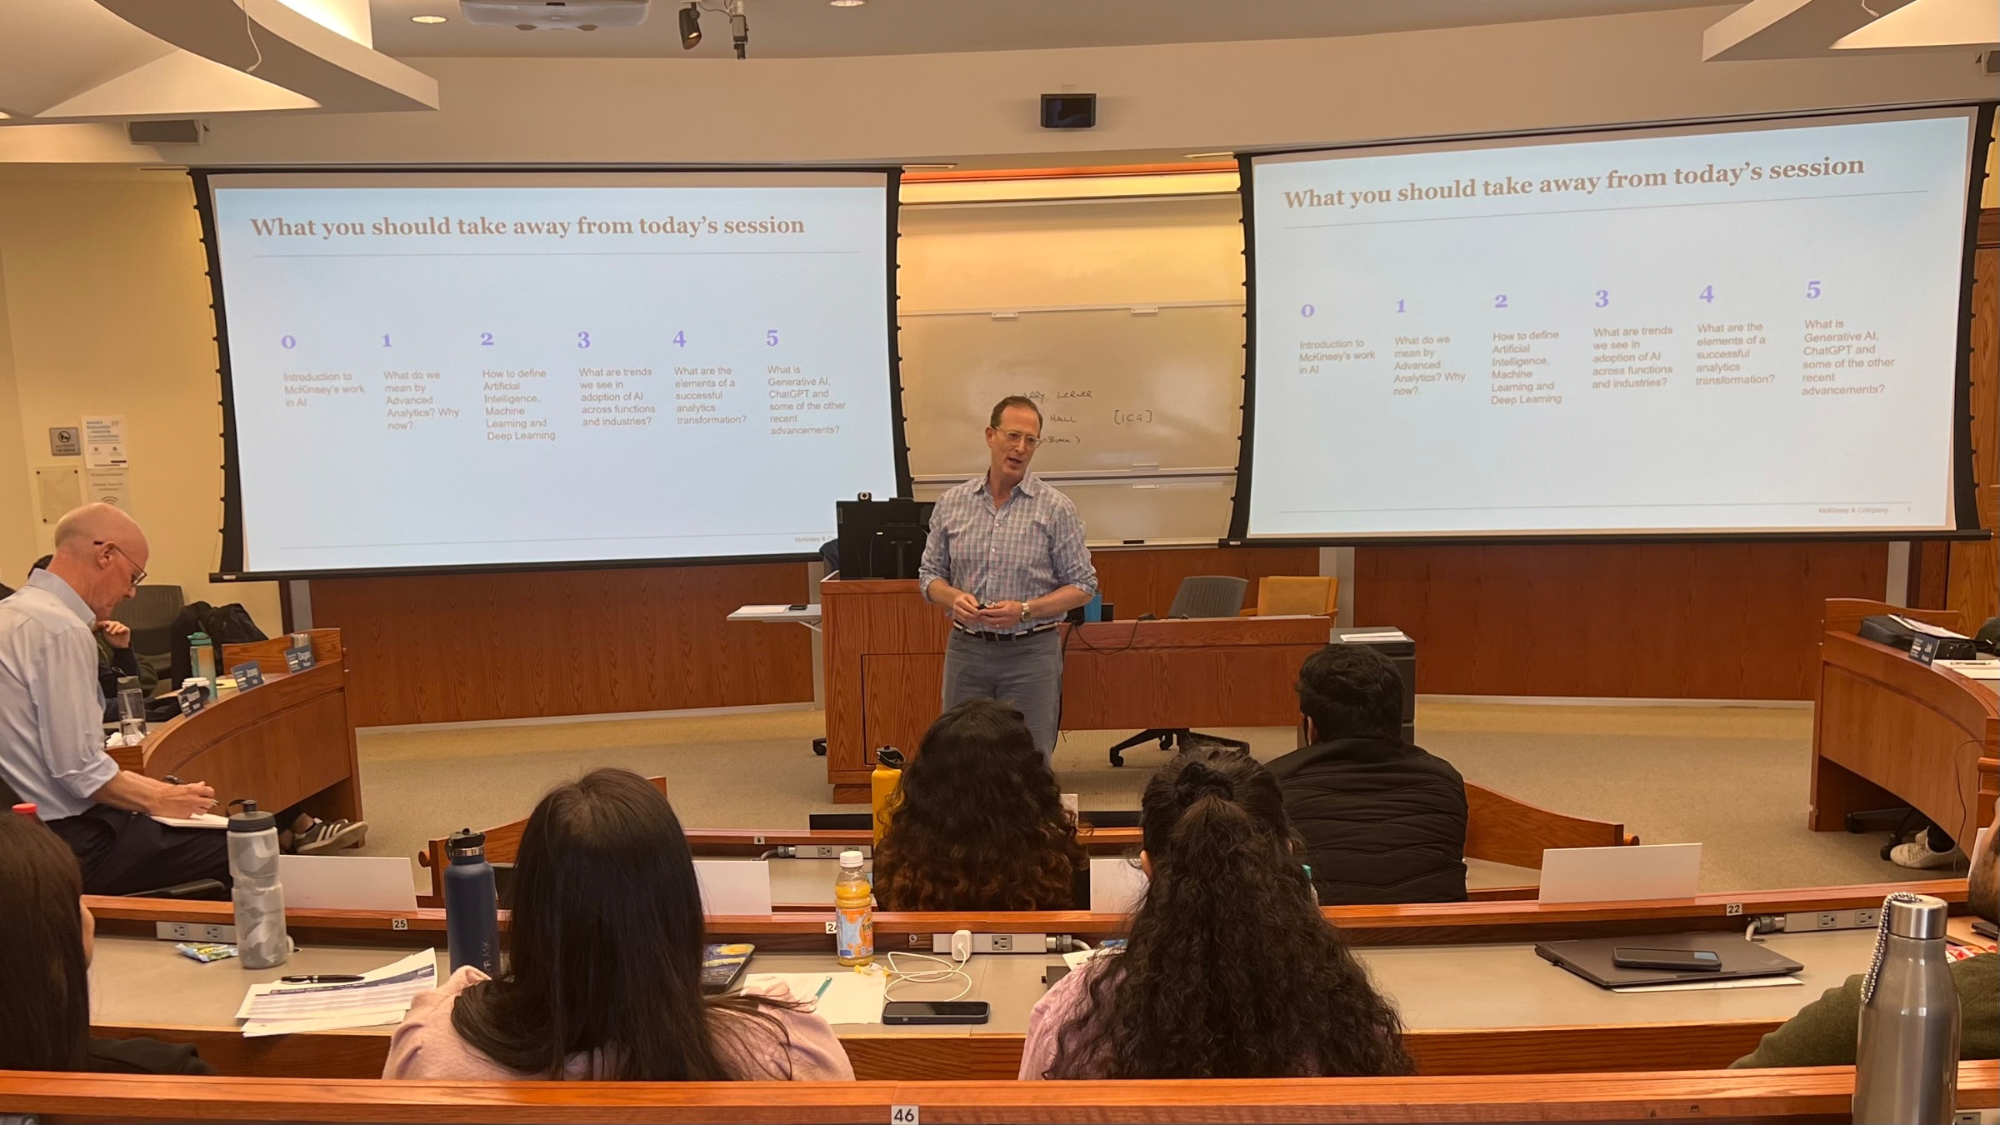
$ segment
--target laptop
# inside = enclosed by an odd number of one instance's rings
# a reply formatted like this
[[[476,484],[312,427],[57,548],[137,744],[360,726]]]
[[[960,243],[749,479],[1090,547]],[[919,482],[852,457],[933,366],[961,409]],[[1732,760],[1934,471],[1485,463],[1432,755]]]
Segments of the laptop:
[[[1744,940],[1740,934],[1729,930],[1665,935],[1639,935],[1537,943],[1535,954],[1603,988],[1690,983],[1793,974],[1803,970],[1803,965],[1772,952],[1767,946]],[[1720,970],[1684,971],[1620,968],[1613,964],[1614,950],[1622,948],[1705,950],[1721,955]]]

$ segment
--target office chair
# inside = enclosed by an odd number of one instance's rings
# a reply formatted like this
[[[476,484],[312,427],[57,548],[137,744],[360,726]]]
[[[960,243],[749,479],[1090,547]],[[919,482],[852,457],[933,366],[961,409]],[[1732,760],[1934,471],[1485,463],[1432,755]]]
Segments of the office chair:
[[[1189,576],[1182,581],[1168,615],[1172,619],[1235,618],[1242,608],[1248,586],[1248,579],[1232,576]],[[1195,732],[1185,728],[1154,728],[1142,731],[1114,745],[1109,752],[1111,766],[1123,767],[1122,751],[1147,741],[1157,739],[1161,751],[1170,751],[1194,738],[1247,750],[1248,743]]]
[[[1305,615],[1336,616],[1338,609],[1338,578],[1325,576],[1265,576],[1259,580],[1256,604],[1239,612],[1241,616],[1278,616]]]
[[[122,603],[113,610],[112,618],[128,626],[132,632],[132,646],[135,654],[162,672],[170,664],[172,648],[171,626],[184,607],[183,589],[178,585],[151,584],[138,587],[134,597]]]

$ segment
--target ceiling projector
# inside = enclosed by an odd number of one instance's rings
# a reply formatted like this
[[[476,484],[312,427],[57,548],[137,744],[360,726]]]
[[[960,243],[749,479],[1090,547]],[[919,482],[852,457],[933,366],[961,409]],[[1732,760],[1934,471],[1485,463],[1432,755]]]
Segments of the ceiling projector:
[[[586,31],[602,28],[623,28],[636,26],[644,22],[648,14],[650,0],[460,0],[461,10],[469,23],[492,26],[511,26],[523,30],[571,28]]]

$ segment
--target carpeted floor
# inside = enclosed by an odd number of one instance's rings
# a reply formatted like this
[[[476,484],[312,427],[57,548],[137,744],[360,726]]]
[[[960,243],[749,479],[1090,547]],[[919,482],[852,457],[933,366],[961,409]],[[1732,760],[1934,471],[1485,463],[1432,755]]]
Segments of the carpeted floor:
[[[1453,762],[1467,779],[1550,810],[1623,823],[1646,843],[1703,842],[1702,886],[1705,891],[1847,884],[1934,876],[1895,867],[1877,858],[1882,837],[1810,832],[1805,826],[1812,712],[1802,708],[1546,706],[1420,701],[1417,730],[1425,748]],[[464,826],[485,827],[527,816],[548,786],[602,765],[667,777],[674,805],[686,826],[704,828],[802,828],[810,812],[859,810],[830,803],[823,760],[811,754],[810,741],[824,730],[821,712],[804,710],[737,715],[360,733],[362,784],[370,831],[365,854],[414,856],[428,840]],[[1138,792],[1163,755],[1151,747],[1126,751],[1127,767],[1111,769],[1104,751],[1128,732],[1066,733],[1055,758],[1063,789],[1079,793],[1082,808],[1136,808]],[[1294,748],[1289,727],[1212,731],[1247,741],[1266,760]]]

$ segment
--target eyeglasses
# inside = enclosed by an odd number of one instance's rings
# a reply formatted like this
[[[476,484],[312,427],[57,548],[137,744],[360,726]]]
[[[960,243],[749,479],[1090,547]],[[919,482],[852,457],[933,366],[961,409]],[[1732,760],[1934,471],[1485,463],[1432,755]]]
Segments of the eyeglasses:
[[[1042,440],[1038,436],[1027,434],[1020,431],[1010,430],[999,433],[1003,441],[1007,445],[1021,444],[1027,449],[1032,450],[1038,447]]]
[[[145,568],[141,567],[115,542],[99,540],[93,542],[93,546],[107,546],[125,558],[133,569],[133,574],[130,580],[130,585],[135,588],[145,581],[148,573]]]

